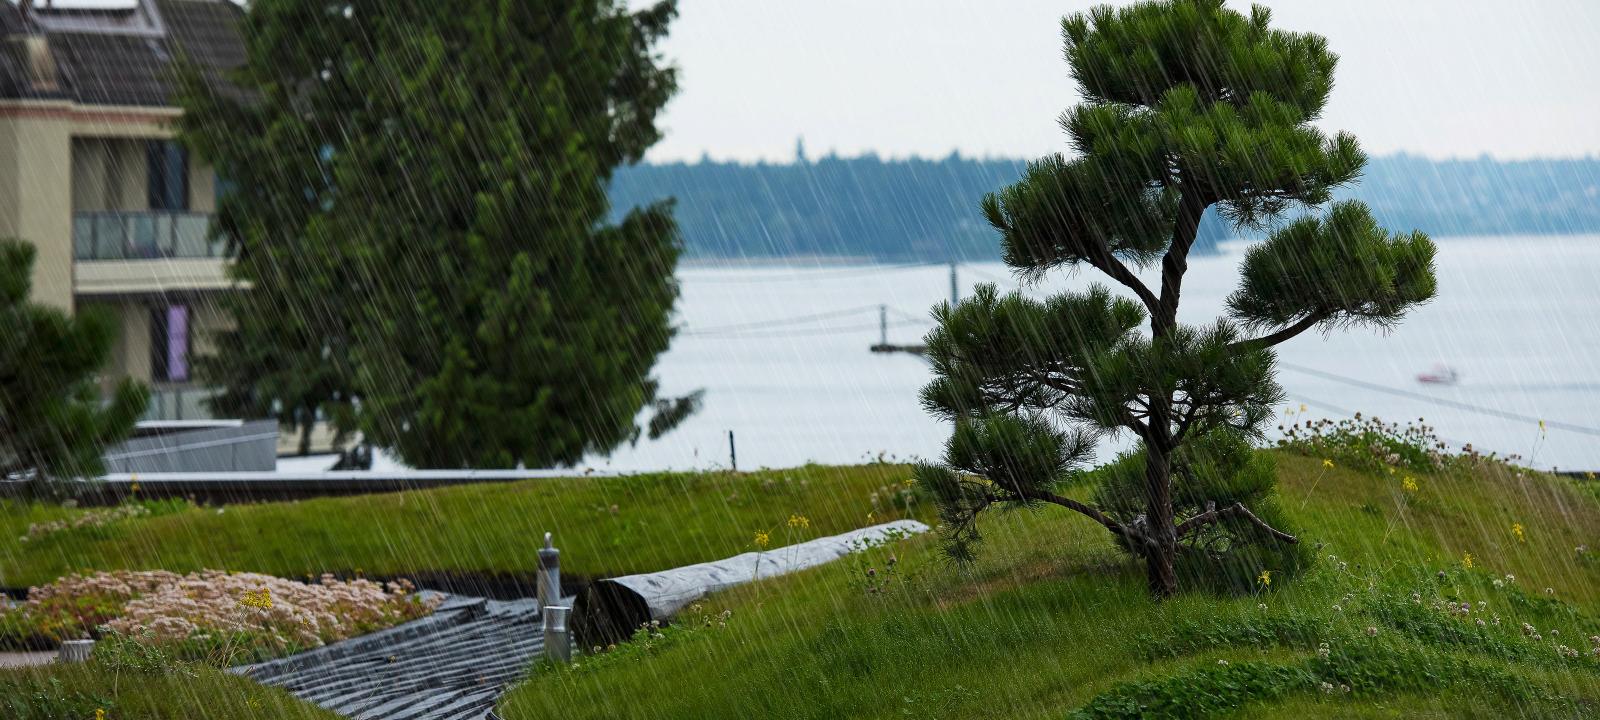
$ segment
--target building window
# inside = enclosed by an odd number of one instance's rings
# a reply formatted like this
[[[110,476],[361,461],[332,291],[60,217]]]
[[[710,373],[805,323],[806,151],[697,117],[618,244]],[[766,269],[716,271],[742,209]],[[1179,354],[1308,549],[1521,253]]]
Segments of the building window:
[[[189,357],[190,353],[189,310],[187,305],[175,304],[152,308],[151,327],[152,334],[151,349],[151,362],[152,380],[159,382],[184,382],[190,378]]]
[[[167,140],[155,140],[147,142],[148,189],[149,210],[184,211],[189,210],[188,160],[186,151],[178,142]]]

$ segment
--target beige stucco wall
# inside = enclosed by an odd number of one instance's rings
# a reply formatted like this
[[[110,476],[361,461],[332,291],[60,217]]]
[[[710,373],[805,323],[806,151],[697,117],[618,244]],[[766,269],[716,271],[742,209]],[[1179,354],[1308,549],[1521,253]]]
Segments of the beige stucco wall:
[[[71,220],[71,121],[59,117],[9,116],[0,115],[0,236],[18,238],[32,243],[37,251],[33,274],[34,282],[32,293],[34,300],[71,311],[73,307]]]

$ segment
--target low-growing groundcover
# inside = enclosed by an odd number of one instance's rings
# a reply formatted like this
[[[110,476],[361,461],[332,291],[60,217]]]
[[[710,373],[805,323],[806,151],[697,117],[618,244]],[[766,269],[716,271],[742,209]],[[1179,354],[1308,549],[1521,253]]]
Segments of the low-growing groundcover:
[[[498,708],[504,718],[580,717],[729,718],[952,717],[1061,718],[1258,716],[1279,717],[1600,717],[1600,573],[1600,562],[1590,550],[1600,538],[1600,502],[1567,479],[1526,471],[1471,454],[1445,456],[1426,432],[1410,435],[1381,424],[1359,424],[1305,430],[1289,447],[1263,452],[1279,466],[1278,503],[1313,551],[1312,565],[1291,581],[1263,567],[1252,592],[1226,596],[1197,592],[1154,603],[1145,592],[1143,575],[1095,528],[1057,514],[1020,510],[984,520],[985,549],[969,567],[950,564],[929,536],[871,550],[857,563],[841,563],[713,596],[696,616],[668,627],[647,629],[630,645],[579,656],[572,667],[539,666]]]
[[[183,661],[202,661],[219,668],[293,653],[397,625],[430,614],[440,601],[439,597],[420,598],[407,580],[382,584],[362,579],[343,581],[327,576],[309,584],[252,573],[199,572],[183,576],[164,571],[113,571],[68,576],[50,584],[31,589],[27,601],[10,608],[0,608],[0,648],[55,648],[64,640],[84,638],[112,639],[156,646],[156,651]]]
[[[678,473],[532,480],[384,494],[219,507],[199,507],[152,503],[152,514],[70,529],[71,519],[92,511],[37,503],[0,502],[0,587],[22,589],[85,570],[156,569],[184,573],[208,569],[257,572],[291,579],[323,575],[415,578],[434,572],[501,574],[532,580],[544,532],[553,532],[566,576],[588,578],[646,572],[727,557],[750,549],[755,531],[775,532],[792,513],[805,514],[818,537],[904,517],[932,518],[932,508],[915,503],[916,495],[902,485],[909,472],[907,466],[882,463],[850,467],[809,467],[746,473]],[[69,529],[28,538],[29,528],[66,519]]]

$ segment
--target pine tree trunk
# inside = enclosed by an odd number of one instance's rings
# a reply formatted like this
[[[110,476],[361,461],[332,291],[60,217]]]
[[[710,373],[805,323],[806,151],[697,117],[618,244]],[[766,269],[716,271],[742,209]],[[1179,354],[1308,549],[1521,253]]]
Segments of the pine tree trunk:
[[[1177,547],[1176,529],[1171,498],[1170,452],[1161,448],[1147,445],[1146,468],[1146,515],[1151,542],[1146,549],[1147,576],[1150,593],[1159,599],[1175,595],[1178,588],[1175,566]]]

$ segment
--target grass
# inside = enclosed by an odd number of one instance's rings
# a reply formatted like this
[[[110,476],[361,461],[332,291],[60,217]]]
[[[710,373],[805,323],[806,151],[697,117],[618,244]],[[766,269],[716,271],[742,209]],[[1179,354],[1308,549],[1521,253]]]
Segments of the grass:
[[[1141,569],[1118,554],[1103,531],[1078,516],[1046,509],[999,514],[984,520],[987,540],[974,567],[960,568],[943,561],[935,538],[916,538],[840,563],[722,593],[676,624],[616,650],[579,658],[575,667],[541,666],[500,704],[505,718],[880,718],[893,716],[1026,718],[1095,717],[1579,717],[1600,715],[1600,658],[1590,657],[1587,636],[1600,633],[1600,560],[1575,548],[1600,546],[1600,501],[1570,481],[1493,464],[1415,475],[1416,491],[1405,491],[1400,477],[1274,450],[1279,467],[1279,502],[1319,559],[1309,572],[1246,596],[1187,594],[1160,604],[1148,599]],[[1464,617],[1436,610],[1434,603],[1487,602]],[[892,552],[894,573],[879,593],[867,590],[886,576]],[[1561,643],[1585,653],[1576,660],[1557,654]],[[1524,621],[1538,628],[1540,640],[1522,636]]]
[[[95,720],[97,710],[104,710],[104,719],[139,718],[145,720],[189,720],[193,718],[280,718],[290,720],[333,720],[339,716],[274,689],[213,669],[198,666],[189,673],[120,672],[96,663],[0,670],[0,715],[10,720]]]
[[[258,572],[293,578],[324,573],[389,577],[441,572],[511,575],[531,582],[544,532],[553,532],[565,575],[590,578],[650,571],[719,558],[751,549],[755,531],[773,531],[773,542],[780,542],[790,513],[806,514],[816,534],[834,534],[869,524],[873,492],[907,478],[907,468],[893,464],[847,467],[809,467],[749,473],[660,474],[625,477],[546,479],[386,494],[206,508],[191,507],[147,517],[55,533],[20,543],[29,525],[85,512],[38,504],[0,503],[0,587],[18,588],[45,583],[79,570],[162,569],[178,572],[212,569]],[[874,522],[906,516],[886,499],[880,499]],[[912,515],[930,516],[932,508],[913,508]]]

